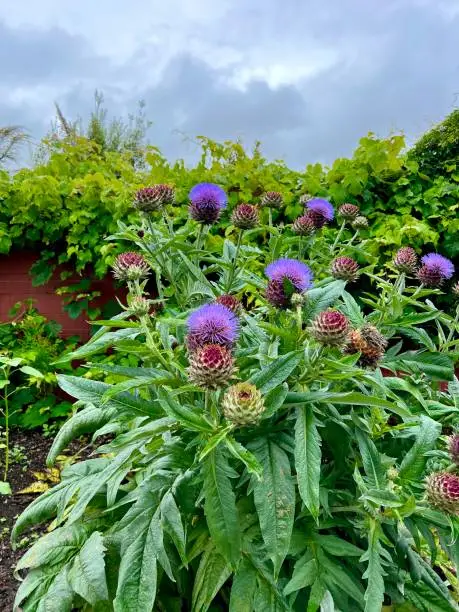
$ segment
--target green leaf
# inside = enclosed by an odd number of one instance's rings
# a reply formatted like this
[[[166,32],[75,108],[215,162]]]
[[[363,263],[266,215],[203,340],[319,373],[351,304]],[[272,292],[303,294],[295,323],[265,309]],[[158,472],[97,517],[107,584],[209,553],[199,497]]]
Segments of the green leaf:
[[[295,511],[295,485],[291,473],[289,459],[285,452],[270,439],[262,437],[251,443],[250,447],[263,469],[263,476],[262,481],[255,481],[253,487],[255,505],[259,519],[262,534],[266,547],[268,555],[273,561],[275,578],[277,578],[284,559],[288,552],[292,533]]]
[[[441,433],[441,424],[424,415],[421,415],[416,437],[414,444],[405,456],[401,464],[399,474],[400,479],[415,481],[420,479],[423,473],[427,459],[426,453],[436,447],[436,442]]]
[[[380,612],[383,603],[385,590],[383,577],[385,574],[381,563],[380,556],[379,527],[374,520],[371,520],[368,539],[368,549],[359,560],[362,562],[368,561],[367,568],[363,576],[368,582],[364,597],[365,601],[365,612]]]
[[[38,370],[35,368],[28,366],[24,366],[20,368],[20,371],[27,375],[42,379],[44,377],[43,373]]]
[[[367,477],[367,481],[370,487],[377,489],[383,489],[386,481],[386,472],[384,466],[382,465],[379,453],[374,443],[363,431],[356,429],[355,432],[356,437],[359,447],[365,473]]]
[[[194,582],[192,597],[192,612],[206,612],[209,608],[212,601],[218,592],[231,574],[231,570],[224,558],[210,545],[209,545],[201,558]]]
[[[74,360],[83,360],[97,353],[104,352],[110,347],[117,344],[121,340],[131,339],[135,338],[142,332],[138,329],[123,329],[113,332],[105,332],[105,328],[103,328],[105,333],[96,339],[92,338],[89,342],[71,352],[66,353],[53,363],[53,365],[63,365]]]
[[[230,424],[218,430],[214,435],[207,439],[206,443],[199,455],[198,460],[201,461],[215,448],[223,441],[227,438],[228,434],[232,431],[234,425]]]
[[[108,600],[108,592],[105,573],[105,567],[104,556],[105,548],[103,544],[102,535],[98,532],[94,532],[85,543],[79,553],[75,558],[68,575],[69,582],[73,590],[89,603],[93,605],[99,602]]]
[[[283,383],[282,385],[278,386],[267,393],[264,399],[265,409],[263,413],[261,418],[265,419],[269,418],[279,410],[283,405],[288,391],[288,387],[287,383]]]
[[[50,449],[46,460],[48,466],[52,466],[57,457],[70,441],[81,436],[81,435],[95,431],[107,423],[117,413],[114,407],[109,408],[105,407],[100,408],[89,405],[89,406],[81,410],[71,417],[62,427],[57,434]]]
[[[9,483],[5,481],[0,481],[0,495],[11,495],[12,493],[11,487]]]
[[[365,322],[364,316],[360,307],[356,301],[351,294],[346,291],[343,291],[341,296],[344,302],[344,306],[343,311],[348,317],[352,323],[356,327],[361,327]]]
[[[204,509],[209,530],[213,541],[218,551],[234,567],[241,555],[240,531],[237,508],[234,493],[229,476],[231,474],[227,459],[220,449],[215,449],[208,455],[203,463],[203,469],[204,483],[203,488],[205,499],[205,505]]]
[[[305,316],[307,320],[312,319],[319,313],[336,302],[341,295],[342,295],[346,285],[345,281],[339,280],[334,280],[324,287],[322,287],[311,289],[306,292],[306,300],[304,310]]]
[[[228,448],[232,455],[243,463],[246,467],[248,472],[254,474],[260,480],[262,475],[263,470],[256,457],[241,444],[232,437],[226,437],[226,444]]]
[[[175,546],[185,567],[187,566],[186,547],[186,542],[185,533],[180,512],[172,494],[169,490],[164,496],[161,502],[160,508],[161,512],[161,517],[165,530],[169,535]]]
[[[364,601],[363,590],[360,584],[342,563],[336,562],[329,557],[322,553],[319,553],[319,575],[331,591],[336,587],[343,591],[348,596],[354,599],[357,603],[363,607]]]
[[[287,595],[304,588],[312,585],[317,577],[317,565],[315,559],[309,559],[306,563],[302,557],[295,565],[291,579],[284,588],[284,594]]]
[[[251,563],[245,557],[241,561],[233,578],[230,597],[229,612],[253,612],[253,608],[254,598],[257,587],[257,573]]]
[[[59,612],[71,612],[74,596],[74,591],[69,581],[69,571],[68,566],[64,566],[56,575],[49,586],[40,598],[38,608],[36,608],[37,612],[47,612],[51,610],[59,610]],[[26,610],[29,609],[25,607],[22,609]]]
[[[176,401],[166,389],[159,388],[157,392],[158,396],[158,401],[166,414],[170,417],[175,419],[187,428],[195,431],[204,432],[213,432],[215,427],[203,416],[197,412]]]
[[[415,373],[423,373],[435,380],[446,381],[450,381],[454,379],[454,366],[452,360],[445,354],[437,353],[428,351],[420,352],[409,351],[401,354],[398,354],[396,358],[390,359],[384,359],[382,365],[396,371],[403,371]]]
[[[113,607],[115,612],[151,612],[154,606],[157,586],[157,568],[155,546],[152,533],[149,528],[146,533],[142,528],[133,538],[122,555],[118,578],[118,585]]]
[[[295,463],[299,492],[304,504],[316,521],[319,515],[319,496],[321,461],[321,439],[317,429],[313,412],[312,405],[297,408],[297,417],[295,423]]]
[[[285,381],[298,365],[302,357],[302,353],[298,351],[293,351],[278,358],[269,365],[251,376],[248,382],[254,384],[263,394],[267,394]]]
[[[358,392],[341,392],[313,391],[311,392],[288,392],[285,400],[285,404],[290,406],[298,404],[313,403],[327,403],[349,405],[355,405],[372,406],[391,409],[395,408],[393,403],[387,400],[377,397],[371,396]]]
[[[361,556],[364,551],[356,546],[334,535],[317,535],[317,541],[322,548],[328,553],[334,556]]]
[[[164,416],[164,414],[153,402],[140,399],[128,393],[121,393],[105,402],[103,402],[103,397],[112,387],[112,385],[75,376],[63,375],[58,375],[59,386],[68,394],[86,403],[90,403],[98,407],[102,404],[108,409],[113,408],[117,410],[118,414],[125,413],[135,416],[139,415],[143,416],[158,417]]]

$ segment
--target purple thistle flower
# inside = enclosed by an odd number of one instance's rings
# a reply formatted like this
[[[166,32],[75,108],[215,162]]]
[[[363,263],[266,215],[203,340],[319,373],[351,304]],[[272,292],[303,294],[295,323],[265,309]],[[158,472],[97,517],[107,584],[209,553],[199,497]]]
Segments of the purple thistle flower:
[[[224,190],[216,184],[210,183],[199,183],[192,188],[189,194],[190,204],[189,211],[192,218],[201,223],[213,223],[218,220],[221,212],[227,205],[227,196]]]
[[[321,226],[330,221],[334,219],[334,209],[331,203],[324,199],[320,198],[311,198],[306,204],[306,210],[312,215],[313,219],[317,222],[317,226]]]
[[[302,292],[306,290],[312,286],[313,274],[309,267],[305,264],[295,259],[281,258],[268,265],[265,270],[266,276],[272,281],[284,281],[285,279],[289,280],[297,291]]]
[[[190,315],[187,322],[188,328],[188,336],[187,341],[188,347],[192,352],[205,344],[216,344],[229,347],[233,345],[238,335],[239,324],[236,316],[230,309],[222,304],[215,303],[203,305]]]
[[[449,279],[453,276],[455,268],[453,264],[450,260],[443,256],[439,254],[435,253],[430,253],[424,256],[423,256],[421,260],[423,265],[430,270],[434,270],[439,272],[444,279]]]

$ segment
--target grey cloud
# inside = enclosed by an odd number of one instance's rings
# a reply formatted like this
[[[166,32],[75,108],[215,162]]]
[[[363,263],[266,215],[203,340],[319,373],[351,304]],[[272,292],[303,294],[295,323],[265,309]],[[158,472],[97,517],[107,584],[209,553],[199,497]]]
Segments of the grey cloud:
[[[259,138],[268,157],[282,158],[297,168],[316,161],[330,162],[338,156],[350,154],[360,138],[371,130],[384,137],[392,130],[404,130],[411,139],[452,110],[459,87],[459,17],[440,11],[438,3],[416,0],[389,0],[382,5],[364,0],[341,2],[286,0],[281,12],[277,0],[266,3],[254,2],[238,29],[230,11],[229,23],[216,26],[215,36],[221,36],[221,43],[241,50],[245,61],[252,44],[266,51],[268,62],[283,59],[283,43],[290,54],[297,45],[298,57],[308,58],[307,50],[317,47],[332,50],[337,58],[334,64],[314,75],[296,83],[275,88],[260,79],[249,81],[243,90],[230,85],[236,63],[217,69],[188,53],[180,52],[167,63],[155,85],[149,79],[151,65],[162,60],[161,46],[150,44],[120,66],[113,66],[109,59],[97,56],[85,39],[54,30],[25,36],[23,31],[10,31],[0,26],[0,59],[9,66],[3,80],[19,86],[51,81],[58,85],[58,100],[69,116],[87,115],[92,107],[92,95],[95,87],[104,90],[108,107],[115,116],[132,111],[138,98],[146,101],[148,114],[154,122],[149,138],[169,157],[193,158],[197,152],[191,143],[184,144],[183,137],[202,134],[218,140],[242,138],[248,147]],[[0,107],[1,121],[30,122],[37,134],[44,129],[44,118],[22,103],[16,109],[3,103]],[[48,105],[52,113],[52,98]]]

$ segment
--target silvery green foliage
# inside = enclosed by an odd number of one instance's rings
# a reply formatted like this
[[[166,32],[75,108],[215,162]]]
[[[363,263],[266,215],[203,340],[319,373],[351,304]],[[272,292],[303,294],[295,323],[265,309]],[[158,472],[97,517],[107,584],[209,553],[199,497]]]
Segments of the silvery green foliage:
[[[240,240],[220,237],[219,229],[198,228],[192,220],[179,228],[159,215],[142,219],[142,228],[122,226],[112,239],[132,242],[131,250],[140,250],[156,274],[157,296],[162,305],[152,316],[128,310],[101,325],[90,341],[62,360],[87,360],[91,377],[59,376],[60,387],[77,401],[75,413],[58,434],[48,456],[50,466],[71,440],[85,434],[103,440],[92,457],[64,468],[61,482],[35,500],[19,518],[12,534],[15,541],[30,526],[44,526],[52,521],[52,527],[21,558],[16,571],[23,579],[16,597],[17,610],[87,610],[125,612],[229,610],[233,612],[303,611],[380,612],[383,604],[402,610],[439,611],[457,610],[455,568],[458,559],[456,519],[427,506],[423,485],[429,457],[446,457],[442,428],[455,428],[459,406],[459,384],[453,380],[453,361],[457,347],[457,322],[431,302],[439,292],[406,285],[405,276],[376,271],[376,263],[352,234],[329,228],[307,239],[270,225],[243,233]],[[234,381],[249,381],[263,394],[264,410],[258,422],[242,428],[224,420],[221,403],[225,389],[205,392],[187,379],[186,319],[194,309],[226,292],[243,297],[247,308],[240,318],[240,336],[233,350],[238,369]],[[372,369],[361,366],[361,354],[346,352],[343,346],[323,346],[311,335],[311,322],[330,306],[345,314],[354,330],[371,323],[390,341],[384,358]],[[276,311],[265,301],[263,267],[279,257],[297,258],[302,253],[315,274],[314,285],[288,309]],[[336,255],[357,257],[370,294],[327,276],[330,263]],[[113,346],[116,354],[137,356],[139,368],[90,361]],[[130,300],[145,295],[146,282],[129,281]],[[449,391],[440,391],[439,382],[450,380]],[[107,374],[117,383],[103,382]]]

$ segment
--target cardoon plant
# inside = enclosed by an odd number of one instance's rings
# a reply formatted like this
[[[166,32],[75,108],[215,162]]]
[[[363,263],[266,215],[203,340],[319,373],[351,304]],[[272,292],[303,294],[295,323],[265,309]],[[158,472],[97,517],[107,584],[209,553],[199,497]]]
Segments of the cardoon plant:
[[[171,227],[162,214],[153,222],[143,214],[142,228],[123,226],[109,239],[134,245],[114,262],[115,273],[129,289],[122,313],[102,322],[90,341],[58,361],[60,388],[76,399],[74,413],[56,436],[47,459],[52,466],[73,438],[92,434],[94,449],[90,457],[63,468],[60,483],[34,500],[18,520],[12,535],[15,542],[32,526],[43,533],[19,561],[15,573],[22,579],[16,598],[16,610],[144,612],[178,611],[289,612],[334,610],[356,612],[457,610],[457,520],[459,505],[459,468],[453,433],[459,426],[454,360],[458,357],[457,320],[435,306],[438,291],[407,285],[405,274],[387,275],[387,260],[378,265],[358,233],[347,239],[348,225],[366,226],[367,219],[348,209],[342,241],[332,224],[325,232],[315,230],[334,219],[330,202],[315,198],[306,202],[305,221],[260,232],[245,232],[254,209],[239,209],[228,222],[221,214],[228,200],[221,186],[203,182],[190,190],[190,219],[183,213]],[[445,281],[452,276],[452,267],[434,257],[421,262]],[[146,274],[152,269],[158,281],[158,295],[149,295]],[[86,369],[69,373],[72,360],[86,361]],[[306,232],[310,235],[304,258],[296,259]],[[350,282],[359,271],[364,292]],[[358,271],[356,256],[367,259],[368,265]],[[279,201],[271,194],[269,207]],[[249,194],[254,185],[240,187]]]

